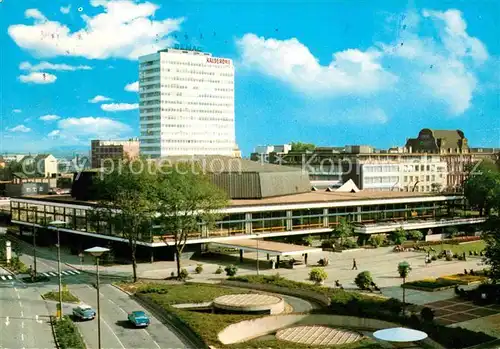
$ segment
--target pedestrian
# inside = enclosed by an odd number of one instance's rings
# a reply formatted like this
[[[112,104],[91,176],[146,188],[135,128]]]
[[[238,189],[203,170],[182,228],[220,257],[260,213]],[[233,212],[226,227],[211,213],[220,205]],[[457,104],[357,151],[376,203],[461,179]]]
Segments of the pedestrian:
[[[352,270],[358,270],[356,261],[353,257],[353,263]]]

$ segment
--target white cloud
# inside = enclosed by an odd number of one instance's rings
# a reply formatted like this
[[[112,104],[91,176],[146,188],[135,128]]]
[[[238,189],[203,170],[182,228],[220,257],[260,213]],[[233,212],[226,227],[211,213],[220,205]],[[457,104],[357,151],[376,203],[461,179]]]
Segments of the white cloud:
[[[124,90],[130,92],[138,92],[139,90],[139,82],[138,81],[130,83],[125,86]]]
[[[140,55],[147,54],[172,45],[175,41],[167,35],[180,29],[183,18],[158,20],[153,19],[159,6],[149,2],[137,3],[132,0],[91,0],[90,4],[94,7],[100,7],[103,11],[92,17],[82,13],[81,18],[85,22],[85,26],[74,32],[65,24],[55,21],[47,20],[40,11],[33,9],[26,11],[25,17],[36,19],[32,25],[17,24],[9,26],[8,33],[18,46],[31,52],[39,57],[74,56],[85,57],[89,59],[106,59],[111,57],[118,58],[136,59]]]
[[[20,81],[24,83],[45,84],[49,84],[54,83],[57,79],[58,78],[54,75],[49,73],[37,72],[33,72],[27,75],[23,75],[19,76]]]
[[[467,24],[460,11],[452,9],[445,11],[425,10],[421,13],[411,11],[402,16],[390,15],[387,19],[393,30],[394,41],[377,43],[365,50],[353,48],[333,53],[331,62],[327,65],[322,65],[306,46],[294,38],[285,40],[258,37],[253,34],[246,34],[237,41],[240,50],[242,66],[281,80],[310,97],[334,97],[349,96],[364,97],[368,105],[378,105],[374,99],[383,97],[396,103],[411,101],[418,106],[435,101],[447,107],[451,116],[461,115],[471,107],[474,95],[481,86],[476,71],[478,66],[489,59],[487,48],[479,39],[471,36],[467,32]],[[376,115],[372,114],[376,119],[385,120],[381,112]],[[432,33],[433,28],[437,28],[436,33]]]
[[[31,129],[21,124],[22,125],[18,125],[12,128],[8,129],[8,131],[12,132],[16,132],[27,133],[31,131]]]
[[[15,113],[20,113],[23,111],[20,109],[13,109],[12,112]]]
[[[332,60],[328,66],[321,65],[316,57],[311,53],[307,47],[294,38],[287,40],[267,39],[251,34],[245,34],[237,43],[240,49],[243,65],[279,79],[290,84],[299,91],[314,94],[320,94],[337,95],[354,93],[359,94],[371,93],[388,88],[397,81],[397,77],[386,71],[379,62],[382,53],[375,49],[363,51],[354,48],[332,54]]]
[[[51,131],[48,135],[48,137],[54,138],[60,135],[60,130],[55,130]]]
[[[99,117],[84,117],[78,118],[77,117],[58,120],[58,128],[49,133],[48,137],[64,139],[67,144],[88,144],[88,141],[93,138],[119,138],[132,132],[131,128],[127,125],[118,121],[109,118]]]
[[[105,111],[112,112],[125,111],[134,110],[139,108],[139,104],[135,103],[136,104],[122,103],[113,103],[111,104],[105,104],[101,105],[101,109]]]
[[[64,14],[69,14],[69,13],[71,9],[71,4],[65,7],[63,6],[60,7],[60,12]]]
[[[485,46],[481,41],[476,38],[469,36],[466,31],[467,25],[460,11],[453,9],[442,12],[438,11],[424,10],[422,13],[424,17],[433,19],[439,26],[444,27],[443,31],[441,34],[441,39],[447,49],[453,56],[461,58],[464,57],[471,57],[476,63],[482,63],[487,60],[489,55]]]
[[[88,101],[90,103],[97,103],[102,102],[109,101],[113,100],[111,98],[100,95],[98,95]]]
[[[54,121],[59,119],[61,118],[57,115],[50,114],[42,116],[39,119],[43,121]]]
[[[73,66],[65,64],[53,64],[49,62],[44,61],[34,65],[28,62],[22,62],[18,68],[22,70],[35,71],[44,71],[48,70],[59,71],[66,71],[87,70],[91,70],[92,67],[85,65]]]

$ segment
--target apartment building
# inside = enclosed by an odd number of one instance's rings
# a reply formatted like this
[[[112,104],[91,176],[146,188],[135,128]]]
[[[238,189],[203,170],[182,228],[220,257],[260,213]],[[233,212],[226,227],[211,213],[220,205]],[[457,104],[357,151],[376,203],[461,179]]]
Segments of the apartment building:
[[[116,160],[133,159],[139,157],[139,139],[130,139],[128,140],[91,140],[91,164],[92,168],[98,168],[104,165],[106,160]]]
[[[233,156],[235,148],[234,77],[234,66],[231,59],[214,57],[210,54],[193,50],[169,49],[140,57],[139,81],[140,95],[140,128],[141,154],[154,158],[169,156],[200,155],[216,155]]]

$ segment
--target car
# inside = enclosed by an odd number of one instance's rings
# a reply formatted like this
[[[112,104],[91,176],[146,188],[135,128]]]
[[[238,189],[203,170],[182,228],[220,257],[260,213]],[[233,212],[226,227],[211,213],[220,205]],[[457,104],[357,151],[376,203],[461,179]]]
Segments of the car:
[[[128,314],[128,321],[132,323],[135,327],[146,327],[150,324],[150,320],[148,316],[145,312],[141,311],[134,311]]]
[[[96,312],[93,308],[88,305],[84,304],[81,304],[74,308],[73,309],[73,316],[78,319],[81,320],[92,320],[96,317]]]

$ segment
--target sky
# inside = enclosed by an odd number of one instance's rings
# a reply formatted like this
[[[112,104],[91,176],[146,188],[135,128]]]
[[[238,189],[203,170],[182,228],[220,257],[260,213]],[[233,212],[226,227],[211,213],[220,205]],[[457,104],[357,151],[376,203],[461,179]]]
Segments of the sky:
[[[495,0],[467,1],[360,1],[354,0],[334,1],[278,0],[272,1],[208,0],[204,1],[126,0],[0,0],[0,152],[41,152],[60,147],[71,150],[89,146],[91,139],[124,139],[139,136],[138,84],[138,56],[178,44],[195,45],[217,57],[232,58],[235,65],[235,113],[237,142],[244,155],[248,155],[257,145],[280,144],[296,141],[308,142],[323,146],[340,146],[348,144],[368,144],[382,148],[404,145],[407,138],[416,136],[421,128],[462,129],[472,146],[500,147],[500,2]]]

